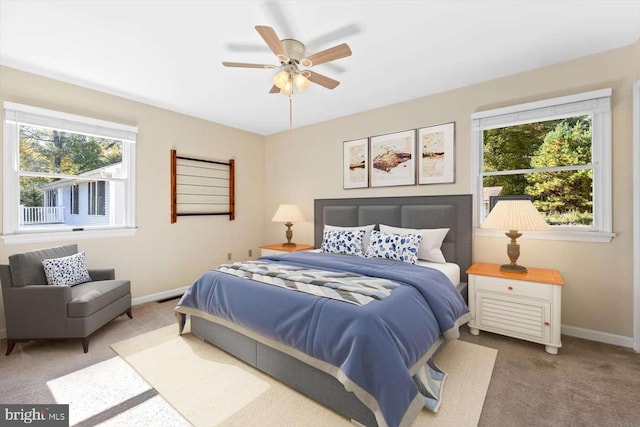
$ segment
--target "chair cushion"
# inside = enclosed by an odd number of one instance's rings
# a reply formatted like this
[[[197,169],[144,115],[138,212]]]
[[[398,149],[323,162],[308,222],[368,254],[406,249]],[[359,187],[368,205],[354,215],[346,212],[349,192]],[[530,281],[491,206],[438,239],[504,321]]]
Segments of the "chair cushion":
[[[42,259],[47,259],[65,257],[77,253],[77,244],[57,247],[11,255],[9,259],[10,268],[13,281],[13,286],[20,287],[32,285],[47,285],[48,283],[42,263]]]
[[[105,280],[103,281],[87,282],[71,287],[72,299],[68,306],[68,316],[74,318],[87,317],[122,297],[130,293],[130,280]]]

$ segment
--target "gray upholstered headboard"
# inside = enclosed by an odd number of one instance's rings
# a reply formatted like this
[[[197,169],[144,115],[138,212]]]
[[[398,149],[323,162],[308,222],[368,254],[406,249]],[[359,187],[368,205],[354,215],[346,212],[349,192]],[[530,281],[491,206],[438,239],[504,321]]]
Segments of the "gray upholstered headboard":
[[[472,255],[472,195],[448,195],[439,196],[387,197],[339,199],[316,199],[314,209],[314,230],[315,246],[320,248],[324,225],[349,226],[376,224],[376,230],[380,224],[399,227],[420,229],[429,228],[450,228],[441,247],[446,260],[460,265],[460,282],[467,282],[466,270],[470,267]]]

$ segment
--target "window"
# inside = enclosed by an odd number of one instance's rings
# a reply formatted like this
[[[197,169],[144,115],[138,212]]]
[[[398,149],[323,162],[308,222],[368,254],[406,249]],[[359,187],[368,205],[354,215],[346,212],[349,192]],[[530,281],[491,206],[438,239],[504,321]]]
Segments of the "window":
[[[135,142],[137,128],[125,125],[12,103],[4,102],[5,119],[3,149],[4,154],[3,193],[4,209],[3,238],[7,243],[27,241],[52,240],[69,238],[59,233],[74,232],[73,237],[95,237],[133,234],[135,205]],[[30,221],[24,221],[28,213]],[[84,236],[76,231],[84,231]]]
[[[475,220],[478,227],[488,213],[487,206],[493,196],[529,196],[551,226],[551,232],[531,234],[535,237],[575,240],[608,241],[613,237],[611,219],[611,126],[610,103],[611,89],[597,91],[476,113],[471,116],[473,129],[474,187],[477,202]],[[491,232],[477,230],[482,234]]]
[[[46,192],[45,201],[45,205],[48,207],[57,207],[57,198],[58,194],[57,190],[49,190]]]
[[[70,208],[71,214],[75,215],[79,214],[79,184],[75,184],[70,186]]]
[[[88,215],[105,215],[105,181],[94,181],[88,183],[89,196],[88,199]]]

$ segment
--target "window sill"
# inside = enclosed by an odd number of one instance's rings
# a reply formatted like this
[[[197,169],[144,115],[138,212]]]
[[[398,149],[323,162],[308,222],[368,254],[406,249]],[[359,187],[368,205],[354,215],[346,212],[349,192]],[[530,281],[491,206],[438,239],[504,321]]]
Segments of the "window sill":
[[[616,235],[615,233],[592,231],[576,231],[559,230],[555,231],[538,232],[528,231],[522,231],[523,238],[538,240],[574,241],[598,243],[610,243],[611,241]],[[474,231],[474,237],[497,237],[506,238],[504,232],[499,230],[492,230],[477,228]]]
[[[76,231],[44,232],[40,232],[13,234],[8,234],[2,235],[3,242],[8,245],[15,244],[41,242],[61,241],[66,240],[93,239],[112,237],[126,237],[135,236],[137,228],[117,228],[115,229],[95,229]]]

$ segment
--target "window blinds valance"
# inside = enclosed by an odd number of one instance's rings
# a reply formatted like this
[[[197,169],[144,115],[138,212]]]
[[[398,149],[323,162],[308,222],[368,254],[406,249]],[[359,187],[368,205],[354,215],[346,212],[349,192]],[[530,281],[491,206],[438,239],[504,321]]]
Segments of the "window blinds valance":
[[[472,130],[480,130],[497,128],[553,119],[592,113],[610,111],[610,98],[613,90],[609,88],[600,90],[572,95],[496,109],[478,112],[471,115],[472,123]]]
[[[9,122],[20,123],[29,125],[45,127],[63,131],[79,133],[131,142],[135,142],[137,134],[138,128],[133,126],[76,115],[49,110],[41,108],[9,102],[4,102],[4,121]]]

